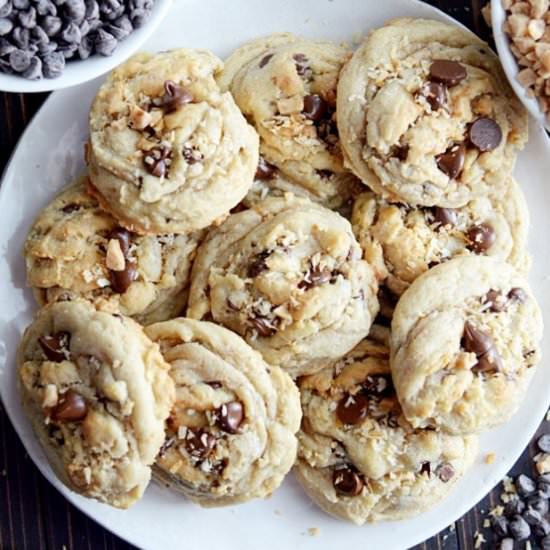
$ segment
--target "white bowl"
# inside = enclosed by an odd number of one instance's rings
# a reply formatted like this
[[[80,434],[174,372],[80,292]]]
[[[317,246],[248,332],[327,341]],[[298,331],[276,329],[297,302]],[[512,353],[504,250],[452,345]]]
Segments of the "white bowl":
[[[502,5],[501,0],[491,0],[491,17],[493,34],[496,46],[503,68],[510,83],[516,94],[529,112],[546,130],[550,131],[550,124],[540,108],[536,99],[527,95],[527,89],[522,86],[517,79],[519,70],[519,66],[515,58],[510,49],[510,40],[503,30],[503,26],[506,18],[506,12]]]
[[[159,25],[171,6],[174,0],[156,0],[150,16],[142,27],[134,31],[124,40],[119,43],[112,56],[106,57],[96,54],[85,60],[78,60],[68,61],[61,76],[51,79],[43,78],[39,80],[28,80],[22,77],[0,73],[0,91],[24,93],[43,92],[61,89],[77,85],[95,78],[113,69],[137,51],[147,40]]]

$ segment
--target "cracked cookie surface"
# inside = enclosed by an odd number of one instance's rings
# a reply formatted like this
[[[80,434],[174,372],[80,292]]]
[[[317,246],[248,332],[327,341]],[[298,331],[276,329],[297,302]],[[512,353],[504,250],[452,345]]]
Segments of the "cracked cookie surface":
[[[542,334],[542,317],[537,303],[524,277],[506,263],[487,257],[473,255],[454,259],[435,267],[418,278],[403,295],[397,304],[392,320],[391,361],[393,379],[405,416],[415,426],[435,426],[453,433],[470,433],[488,429],[507,421],[519,407],[540,357],[540,342]]]
[[[180,318],[146,327],[146,333],[159,344],[165,360],[171,365],[170,374],[176,385],[176,401],[168,420],[167,439],[157,459],[155,473],[161,480],[203,506],[218,506],[237,503],[270,495],[282,482],[295,461],[297,445],[296,433],[299,427],[301,413],[298,391],[289,376],[276,366],[268,366],[260,356],[237,335],[226,329],[206,322]]]
[[[55,473],[69,488],[81,494],[120,508],[127,508],[141,498],[151,476],[151,466],[164,440],[165,423],[174,401],[174,384],[168,374],[169,366],[163,359],[158,347],[146,337],[141,327],[130,318],[98,311],[88,302],[77,300],[69,302],[57,302],[42,308],[25,332],[18,350],[17,364],[24,409]]]
[[[222,69],[222,62],[208,51],[183,49],[154,54],[138,54],[113,71],[101,87],[93,103],[90,115],[90,143],[86,151],[93,191],[104,208],[112,212],[127,229],[142,233],[185,233],[206,227],[225,214],[243,198],[251,185],[258,162],[258,136],[242,115],[229,93],[221,93],[214,78]]]

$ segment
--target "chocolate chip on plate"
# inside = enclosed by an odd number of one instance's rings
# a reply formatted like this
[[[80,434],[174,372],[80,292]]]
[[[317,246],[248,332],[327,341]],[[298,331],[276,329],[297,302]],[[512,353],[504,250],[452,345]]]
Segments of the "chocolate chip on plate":
[[[462,340],[462,347],[468,352],[474,352],[478,357],[488,352],[494,345],[492,338],[487,334],[473,326],[469,321],[465,322]]]
[[[122,227],[117,227],[111,231],[108,238],[109,240],[114,239],[118,240],[121,250],[125,258],[127,257],[129,251],[131,239],[131,235],[129,231]]]
[[[523,519],[530,525],[535,525],[535,524],[540,522],[542,518],[542,515],[537,511],[529,507],[528,507],[522,515]]]
[[[452,465],[448,463],[443,463],[437,467],[435,474],[439,477],[439,479],[445,483],[451,480],[455,476],[455,471]]]
[[[127,259],[125,263],[125,268],[121,271],[109,270],[110,275],[111,287],[116,293],[123,294],[136,279],[138,275],[137,270],[137,263],[133,260],[129,260]]]
[[[527,505],[534,510],[538,512],[543,516],[547,514],[549,510],[549,505],[548,498],[545,494],[540,491],[538,491],[533,495],[527,498]]]
[[[69,355],[70,334],[67,332],[61,331],[51,335],[41,336],[38,341],[46,357],[49,361],[58,362],[68,359]]]
[[[526,506],[523,500],[516,496],[513,496],[505,505],[504,513],[508,517],[512,517],[519,514],[522,514],[526,507]]]
[[[456,179],[463,169],[466,149],[464,143],[458,143],[450,146],[445,152],[435,156],[437,167],[451,179]]]
[[[196,429],[187,428],[184,441],[185,447],[189,454],[194,457],[201,460],[207,457],[214,449],[216,445],[216,438],[206,430],[200,429],[194,430]]]
[[[430,79],[435,82],[439,82],[444,84],[448,87],[452,87],[458,84],[467,77],[467,73],[466,68],[458,62],[450,60],[435,60],[430,67],[429,73]]]
[[[508,533],[508,526],[509,528],[508,520],[503,516],[495,516],[491,518],[491,527],[494,533],[499,537],[505,537]]]
[[[255,178],[264,181],[271,180],[275,175],[277,170],[275,166],[266,161],[261,155],[260,155]]]
[[[261,316],[257,316],[249,318],[249,322],[252,326],[258,333],[261,337],[268,337],[274,335],[277,331],[277,327],[274,321],[269,320],[267,317]]]
[[[336,413],[337,416],[340,421],[345,424],[354,425],[360,423],[367,416],[369,399],[361,393],[358,393],[354,395],[348,394],[344,395],[337,404]]]
[[[535,493],[536,489],[536,485],[534,480],[528,476],[524,474],[519,474],[515,480],[515,486],[517,491],[519,495],[524,497],[529,496]]]
[[[466,235],[469,241],[468,248],[476,254],[481,254],[489,250],[496,240],[496,234],[492,226],[482,222],[481,224],[471,227],[468,231]]]
[[[538,537],[544,537],[550,533],[550,524],[546,518],[542,517],[540,522],[537,523],[532,526],[533,533]]]
[[[531,530],[529,524],[524,520],[522,516],[517,515],[509,522],[509,528],[511,536],[517,541],[522,541],[528,539],[531,534]]]
[[[472,368],[473,373],[492,373],[502,371],[504,368],[504,364],[502,358],[498,352],[495,348],[492,348],[482,355],[478,357],[478,361]]]
[[[361,476],[355,471],[348,467],[335,469],[333,473],[333,485],[338,494],[345,496],[356,496],[360,494],[364,486],[364,482]]]
[[[542,434],[537,441],[537,445],[539,449],[543,452],[548,453],[550,454],[550,434]]]
[[[506,310],[506,300],[502,294],[500,290],[490,289],[487,293],[484,298],[483,303],[489,305],[489,309],[491,312],[498,313]]]
[[[328,109],[328,105],[320,95],[316,94],[312,94],[304,96],[303,101],[304,106],[302,112],[303,115],[308,119],[314,121],[320,121],[326,114]]]
[[[550,499],[550,474],[542,474],[537,477],[537,486],[538,490],[537,493],[544,498]]]
[[[295,63],[297,73],[301,76],[304,76],[309,68],[308,62],[308,58],[302,53],[298,53],[293,55],[293,59]]]
[[[244,409],[242,404],[238,401],[233,401],[222,405],[216,409],[216,423],[221,430],[227,433],[233,434],[237,433],[240,426],[244,418]]]
[[[271,251],[267,250],[264,250],[255,255],[252,261],[249,265],[247,271],[247,278],[255,278],[263,272],[269,269],[265,260],[271,255]]]
[[[192,94],[184,87],[171,80],[164,81],[165,94],[154,103],[163,108],[168,113],[178,110],[183,105],[192,102],[193,98]]]
[[[470,125],[468,133],[470,142],[481,152],[488,152],[493,150],[498,147],[502,140],[502,131],[499,125],[492,119],[486,117],[482,117],[477,119]]]
[[[171,163],[171,150],[169,147],[159,146],[152,149],[144,154],[143,163],[146,170],[152,175],[156,177],[164,177],[167,175],[169,167]]]
[[[426,474],[429,476],[431,476],[431,464],[429,461],[425,461],[421,464],[420,473],[421,474]]]
[[[422,87],[420,91],[421,96],[424,97],[429,104],[432,111],[436,111],[442,107],[446,103],[447,95],[447,89],[445,85],[439,82],[426,82]]]
[[[70,389],[66,393],[62,394],[56,406],[51,411],[50,416],[53,421],[60,422],[74,422],[83,420],[87,414],[87,406],[85,398],[74,390]]]
[[[407,158],[409,150],[409,146],[405,144],[406,145],[396,145],[392,148],[391,155],[393,157],[394,157],[403,162],[407,160]]]
[[[456,209],[446,208],[436,206],[432,210],[435,222],[437,222],[443,226],[448,226],[453,227],[456,225],[458,218]]]
[[[394,387],[390,376],[380,374],[382,375],[370,375],[364,380],[362,384],[363,392],[370,395],[381,396],[386,396],[392,394],[394,391]]]
[[[527,295],[523,289],[519,287],[515,287],[510,290],[508,294],[508,298],[512,301],[523,303],[527,300]]]
[[[260,60],[259,64],[259,68],[263,68],[270,60],[273,56],[275,54],[267,54]]]
[[[303,290],[308,290],[316,286],[319,286],[326,283],[330,281],[332,277],[332,272],[328,269],[322,269],[317,266],[306,273],[303,280],[298,283],[297,287]]]

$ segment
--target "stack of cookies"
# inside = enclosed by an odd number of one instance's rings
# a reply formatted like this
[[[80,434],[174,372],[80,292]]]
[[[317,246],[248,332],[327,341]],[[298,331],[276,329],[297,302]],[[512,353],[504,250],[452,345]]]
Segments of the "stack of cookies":
[[[251,41],[234,52],[224,64],[207,51],[181,50],[135,56],[109,76],[92,105],[86,157],[88,174],[65,190],[38,215],[25,244],[28,280],[42,308],[19,344],[18,365],[24,407],[58,477],[75,491],[125,509],[142,496],[152,475],[204,507],[232,504],[272,494],[292,467],[306,492],[325,511],[356,523],[413,516],[441,500],[476,458],[477,433],[506,421],[517,410],[538,361],[542,324],[539,309],[526,281],[528,212],[520,188],[511,176],[516,154],[527,140],[527,119],[488,46],[466,31],[436,21],[400,19],[372,32],[355,52],[342,45],[279,34]]]

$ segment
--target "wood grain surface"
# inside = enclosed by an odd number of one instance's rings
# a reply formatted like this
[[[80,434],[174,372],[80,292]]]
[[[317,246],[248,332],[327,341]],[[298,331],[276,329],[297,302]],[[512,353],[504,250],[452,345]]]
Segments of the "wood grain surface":
[[[134,548],[101,527],[67,502],[41,475],[27,454],[0,404],[0,550],[129,550]],[[417,546],[414,550],[473,550],[476,530],[481,532],[487,540],[481,548],[494,549],[496,544],[483,524],[487,511],[498,503],[500,491],[497,487],[461,519],[431,539]],[[47,94],[13,94],[1,93],[0,98],[0,173],[4,169],[17,142],[31,118],[47,97]],[[428,2],[456,18],[485,39],[491,38],[481,15],[481,8],[486,0],[432,0]],[[512,469],[512,475],[522,472],[533,474],[532,456],[536,454],[533,441]],[[550,424],[542,422],[538,433],[550,432]],[[366,537],[364,550],[379,550],[370,548]]]

